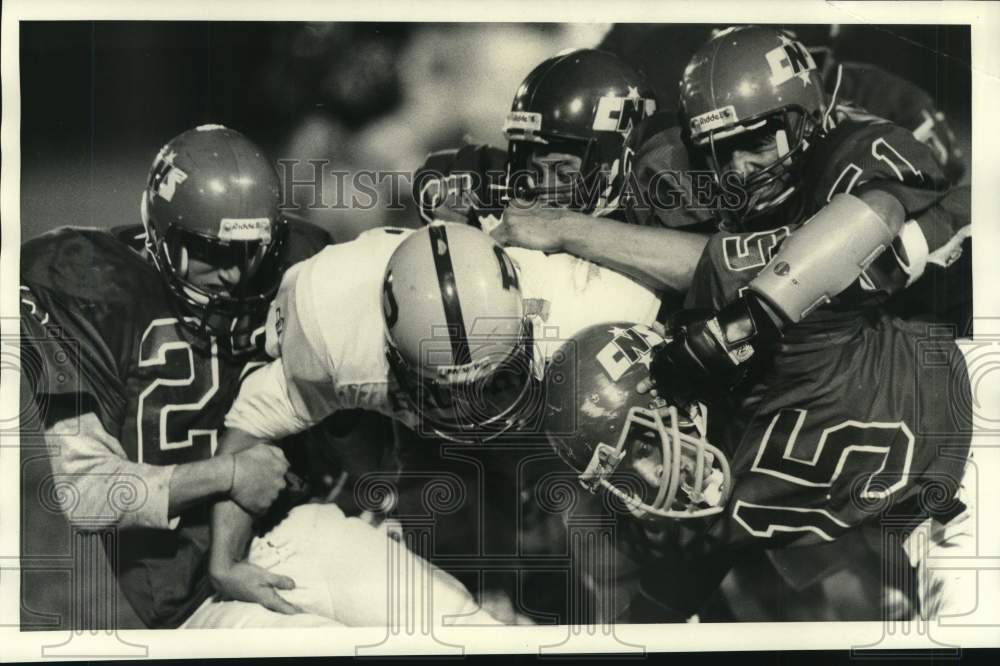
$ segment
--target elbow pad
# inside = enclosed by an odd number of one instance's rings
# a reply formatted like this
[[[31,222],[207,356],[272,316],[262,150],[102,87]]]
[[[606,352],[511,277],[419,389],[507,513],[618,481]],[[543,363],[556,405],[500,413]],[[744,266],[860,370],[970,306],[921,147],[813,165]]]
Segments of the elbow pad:
[[[779,251],[749,285],[750,289],[786,321],[793,324],[804,318],[817,307],[824,304],[851,285],[876,257],[888,248],[896,234],[894,221],[886,219],[862,199],[848,194],[838,194],[824,207],[785,240]]]

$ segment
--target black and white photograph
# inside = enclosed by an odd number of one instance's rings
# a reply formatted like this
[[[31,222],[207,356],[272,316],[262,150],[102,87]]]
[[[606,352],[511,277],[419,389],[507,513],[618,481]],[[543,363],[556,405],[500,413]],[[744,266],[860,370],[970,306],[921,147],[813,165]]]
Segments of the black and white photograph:
[[[2,334],[0,338],[0,660],[332,655],[647,654],[663,651],[833,649],[875,659],[919,648],[944,661],[1000,641],[1000,383],[1000,273],[988,250],[999,244],[995,112],[1000,100],[999,3],[602,3],[443,2],[352,7],[311,3],[5,2],[3,10]]]

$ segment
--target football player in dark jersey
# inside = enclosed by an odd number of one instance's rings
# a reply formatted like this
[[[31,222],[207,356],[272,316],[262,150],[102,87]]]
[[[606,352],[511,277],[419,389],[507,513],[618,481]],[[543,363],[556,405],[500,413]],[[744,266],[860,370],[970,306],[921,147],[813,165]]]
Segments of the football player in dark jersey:
[[[794,353],[780,354],[757,382],[734,396],[735,408],[714,400],[709,404],[660,390],[657,395],[638,389],[664,339],[650,328],[623,322],[590,327],[569,340],[546,371],[546,431],[553,447],[585,489],[611,494],[620,524],[619,562],[603,564],[605,569],[638,569],[642,593],[629,598],[629,590],[602,590],[606,600],[618,596],[618,612],[631,621],[683,620],[701,611],[730,569],[751,552],[832,543],[859,529],[879,544],[890,533],[919,567],[928,554],[905,538],[931,521],[958,527],[965,507],[957,496],[969,446],[968,379],[963,356],[952,339],[931,337],[911,325],[881,320],[859,323],[839,343],[825,338],[797,345]],[[580,504],[574,519],[606,515],[608,503]],[[922,361],[928,353],[938,359],[933,365]],[[963,530],[951,533],[954,546]]]
[[[913,83],[873,64],[839,60],[836,52],[838,44],[857,26],[835,26],[808,28],[796,25],[795,30],[814,58],[828,94],[838,91],[839,98],[911,131],[917,140],[927,145],[943,173],[955,188],[949,208],[959,213],[968,212],[969,203],[960,199],[969,196],[967,161],[948,120],[929,93]],[[890,311],[905,319],[929,320],[952,325],[961,336],[971,334],[972,307],[970,230],[968,218],[956,214],[950,226],[922,224],[922,232],[932,235],[928,245],[939,250],[929,253],[923,278],[885,305]]]
[[[959,184],[967,169],[964,154],[960,147],[946,115],[939,109],[931,94],[909,80],[892,73],[874,63],[840,60],[837,51],[849,38],[858,39],[860,35],[849,36],[858,26],[831,25],[795,25],[788,31],[806,45],[816,63],[828,94],[833,94],[839,85],[839,96],[872,113],[911,131],[918,140],[928,145],[943,171],[952,183]]]
[[[920,228],[950,227],[955,217],[969,218],[928,148],[900,127],[828,105],[809,53],[788,35],[768,28],[748,27],[722,32],[693,57],[682,86],[691,142],[702,150],[720,180],[735,175],[749,196],[727,214],[728,230],[712,236],[696,270],[684,311],[677,316],[671,341],[655,354],[650,371],[662,394],[685,401],[705,399],[715,407],[716,439],[734,462],[738,500],[727,510],[733,522],[724,532],[770,539],[781,533],[809,531],[834,536],[812,518],[846,529],[863,500],[900,500],[906,482],[894,481],[875,494],[866,486],[837,497],[804,497],[798,487],[834,488],[850,451],[838,452],[835,463],[823,463],[826,445],[850,431],[856,445],[883,452],[886,466],[893,451],[907,455],[924,432],[942,435],[919,446],[928,456],[923,466],[947,486],[948,501],[956,495],[968,445],[968,419],[957,399],[945,402],[940,395],[951,379],[931,376],[918,352],[927,327],[904,324],[878,307],[883,295],[912,281],[914,257],[901,240],[927,241]],[[941,350],[959,389],[968,385],[963,362],[953,346]],[[968,514],[952,506],[928,518],[946,525]],[[796,503],[774,501],[780,494],[796,495]],[[952,457],[940,452],[949,446],[959,453]]]
[[[472,146],[432,154],[414,178],[414,195],[420,204],[422,220],[466,221],[491,233],[500,243],[550,252],[569,252],[622,272],[656,290],[685,290],[705,242],[704,236],[679,231],[642,228],[625,223],[634,189],[630,184],[637,129],[654,114],[657,102],[644,76],[607,52],[582,49],[558,55],[539,64],[518,87],[504,125],[508,151],[485,146]]]
[[[587,220],[572,211],[544,209],[508,210],[493,233],[501,242],[550,251],[567,251],[613,267],[660,290],[687,290],[706,240],[705,231],[718,222],[738,225],[768,211],[768,224],[779,225],[775,213],[795,220],[806,213],[800,204],[812,196],[814,213],[840,176],[841,191],[858,185],[851,162],[881,164],[885,173],[902,172],[898,179],[919,180],[918,188],[936,193],[904,211],[914,221],[894,243],[899,266],[892,266],[886,256],[884,270],[895,274],[894,283],[871,275],[886,292],[897,292],[918,279],[929,264],[946,266],[962,254],[962,241],[969,234],[969,187],[950,188],[932,149],[922,153],[919,161],[934,165],[915,176],[884,144],[905,152],[921,137],[877,118],[825,94],[816,64],[804,48],[800,59],[786,59],[781,78],[799,66],[802,71],[793,75],[801,89],[792,90],[785,77],[780,95],[768,83],[772,74],[765,53],[757,53],[745,38],[730,49],[735,55],[720,64],[718,97],[729,100],[714,107],[708,100],[684,96],[686,119],[669,112],[657,113],[631,129],[625,149],[630,152],[631,174],[620,217],[638,226],[629,226],[607,219]],[[809,136],[791,137],[796,153],[778,163],[796,162],[788,177],[769,183],[774,195],[769,202],[753,182],[744,190],[735,170],[713,162],[707,133],[691,124],[691,114],[702,124],[712,119],[711,113],[737,109],[742,118],[768,114],[777,118],[776,109],[798,106],[822,117],[795,125],[797,130],[809,129]],[[954,279],[945,284],[932,269],[934,301],[923,297],[924,308],[913,308],[917,296],[892,301],[900,314],[955,322],[965,331],[968,308],[957,307],[952,301],[972,302],[966,280]],[[772,128],[758,128],[743,135],[744,141],[764,133],[776,140],[785,136]],[[792,174],[804,173],[813,181],[799,185],[791,182]],[[712,171],[730,174],[712,181]],[[727,148],[735,151],[738,140],[734,137]],[[742,28],[745,35],[763,28]],[[924,280],[920,286],[930,289],[932,280]],[[875,144],[878,154],[864,155]],[[833,126],[846,126],[834,133]],[[822,137],[825,148],[817,145]]]
[[[464,221],[489,231],[497,224],[506,204],[513,198],[525,205],[537,202],[542,207],[559,207],[597,216],[617,216],[631,157],[625,142],[632,129],[656,111],[657,102],[644,76],[611,54],[590,48],[565,51],[538,64],[519,85],[503,126],[508,150],[480,145],[468,145],[456,150],[433,152],[416,175],[414,189],[424,223],[446,216],[448,221]]]
[[[45,406],[45,435],[56,480],[73,499],[62,506],[68,520],[79,529],[117,534],[105,544],[116,549],[116,582],[142,622],[149,628],[179,627],[213,592],[208,576],[209,510],[213,500],[226,495],[257,514],[266,508],[285,485],[286,459],[278,447],[258,446],[236,455],[213,457],[224,416],[246,372],[267,359],[258,345],[268,307],[286,267],[315,253],[329,242],[328,234],[313,226],[285,220],[279,209],[279,184],[275,171],[260,149],[240,133],[218,125],[204,125],[180,134],[165,145],[154,159],[141,201],[142,225],[108,230],[66,226],[25,242],[21,250],[22,355],[39,370],[30,389]]]
[[[835,324],[845,316],[852,321],[859,305],[900,289],[918,276],[928,251],[929,230],[952,229],[955,218],[967,220],[967,198],[953,192],[929,150],[903,128],[830,102],[823,92],[813,60],[803,45],[779,30],[750,26],[721,32],[695,54],[685,72],[681,93],[690,141],[716,173],[716,180],[738,182],[744,194],[723,210],[725,231],[711,237],[698,267],[715,266],[720,270],[703,270],[687,296],[687,307],[729,308],[705,326],[722,325],[720,340],[731,334],[725,354],[728,362],[705,372],[723,353],[721,347],[703,355],[694,378],[711,376],[711,385],[732,385],[753,351],[752,336],[775,337],[783,327],[810,319],[797,333]],[[691,354],[675,358],[699,358],[697,335],[686,338]],[[747,275],[754,276],[761,275],[746,291]],[[698,326],[689,321],[685,330],[693,332]]]

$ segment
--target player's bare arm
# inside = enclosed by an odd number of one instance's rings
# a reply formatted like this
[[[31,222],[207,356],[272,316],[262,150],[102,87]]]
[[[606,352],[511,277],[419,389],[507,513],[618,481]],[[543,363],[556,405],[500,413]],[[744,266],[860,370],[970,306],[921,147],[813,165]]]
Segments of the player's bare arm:
[[[278,596],[276,589],[294,589],[294,581],[288,577],[274,574],[244,560],[252,529],[252,515],[244,507],[244,502],[259,511],[266,510],[284,486],[283,474],[288,464],[280,450],[239,429],[227,428],[220,442],[220,457],[232,457],[235,462],[233,499],[219,501],[212,509],[212,537],[209,564],[209,574],[216,590],[225,597],[242,601],[259,603],[273,611],[296,614],[299,610]],[[280,469],[279,480],[270,484],[256,499],[236,490],[236,480],[240,480],[241,490],[245,479],[263,477]]]
[[[208,460],[181,464],[175,467],[170,478],[169,489],[169,503],[168,514],[170,518],[178,515],[186,509],[214,497],[222,496],[235,489],[235,473],[236,461],[233,455],[214,457]]]
[[[655,290],[672,289],[684,292],[689,288],[694,270],[708,240],[706,235],[671,229],[639,226],[604,218],[598,218],[568,209],[533,206],[528,207],[508,206],[499,225],[492,232],[493,237],[503,244],[550,252],[567,252],[600,264],[627,275]]]

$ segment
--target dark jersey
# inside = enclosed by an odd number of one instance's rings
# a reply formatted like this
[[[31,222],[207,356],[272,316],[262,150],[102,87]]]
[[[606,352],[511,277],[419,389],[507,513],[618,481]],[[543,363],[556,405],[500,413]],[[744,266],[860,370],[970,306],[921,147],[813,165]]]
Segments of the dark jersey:
[[[684,141],[676,113],[667,111],[657,113],[643,120],[628,137],[627,144],[633,155],[632,177],[627,182],[626,212],[628,221],[635,224],[673,228],[685,228],[690,231],[706,231],[717,227],[717,205],[714,173],[698,161],[696,155]]]
[[[709,406],[710,439],[728,454],[735,484],[725,512],[708,523],[706,531],[679,557],[691,568],[688,581],[673,592],[658,588],[670,607],[692,613],[715,587],[736,557],[747,548],[771,549],[831,542],[849,531],[896,515],[896,527],[915,524],[931,513],[942,515],[956,508],[951,502],[961,480],[970,440],[969,381],[963,355],[951,339],[934,336],[926,325],[904,322],[875,308],[845,307],[819,309],[793,328],[773,355],[767,357],[749,382],[737,387],[730,402]],[[763,233],[720,233],[712,238],[697,269],[687,306],[714,309],[729,301],[748,284],[788,234],[787,227]]]
[[[498,224],[506,201],[506,184],[507,155],[505,150],[486,145],[466,145],[456,149],[439,151],[430,154],[414,176],[413,195],[418,204],[422,223],[426,224],[437,218],[439,209],[444,206],[471,225],[489,231],[491,224]]]
[[[967,235],[971,212],[969,186],[951,187],[932,147],[923,144],[916,133],[845,104],[837,108],[838,127],[812,145],[800,168],[803,176],[793,197],[771,213],[751,219],[752,228],[791,230],[813,215],[837,193],[859,194],[869,187],[888,191],[902,202],[908,219],[914,221],[924,236],[930,256],[926,277],[907,290],[906,298],[894,298],[887,306],[902,318],[922,318],[957,324],[958,331],[966,331],[971,317],[971,272],[967,250],[964,263],[946,272],[949,263],[962,256],[962,239]],[[716,224],[718,199],[723,198],[706,167],[693,159],[670,113],[659,113],[645,120],[629,138],[635,152],[634,175],[629,184],[638,195],[628,210],[630,222],[705,231]],[[872,277],[885,286],[884,293],[899,293],[908,278],[891,253],[884,254],[872,269]],[[775,247],[767,232],[750,242],[740,265],[764,265],[759,260]],[[910,260],[900,239],[893,247],[907,265]]]
[[[718,308],[732,300],[770,259],[786,236],[840,193],[860,194],[872,188],[888,192],[902,203],[906,220],[914,220],[920,228],[932,253],[948,245],[970,221],[968,189],[951,187],[927,147],[897,125],[877,120],[844,117],[837,127],[810,149],[802,169],[802,176],[795,195],[770,214],[754,219],[754,226],[768,230],[755,233],[720,234],[712,239],[704,252],[687,300],[688,307],[700,302],[703,307]],[[831,320],[839,320],[841,310],[884,296],[878,291],[868,291],[859,280],[830,307],[821,309],[791,333],[813,335]],[[898,292],[906,278],[887,252],[872,268],[872,274],[885,268],[880,280],[890,287],[886,292]],[[898,238],[893,246],[897,253],[906,255],[902,242]]]
[[[964,156],[944,114],[936,108],[934,101],[928,93],[913,83],[873,65],[853,62],[841,63],[842,69],[838,99],[849,101],[877,116],[896,124],[911,132],[916,139],[927,145],[944,173],[952,183],[958,183],[965,171]],[[830,67],[826,74],[825,81],[827,92],[832,94],[837,84],[837,67]]]
[[[182,324],[161,275],[138,251],[141,247],[141,229],[133,227],[114,233],[101,230],[63,227],[24,243],[21,255],[22,332],[30,355],[39,365],[39,379],[33,388],[38,399],[46,400],[48,422],[93,412],[107,432],[119,441],[129,461],[154,465],[182,464],[207,459],[214,453],[225,415],[247,369],[266,360],[263,352],[233,358],[221,352],[216,339],[198,339]],[[118,583],[141,620],[149,627],[175,627],[212,593],[206,574],[209,543],[208,503],[184,511],[175,530],[135,529],[121,531],[118,541]],[[292,222],[285,254],[289,263],[309,257],[329,241],[327,234],[314,227]]]
[[[839,193],[859,194],[868,189],[880,189],[894,195],[903,206],[907,219],[917,219],[945,198],[949,191],[949,183],[927,147],[915,139],[912,133],[894,124],[869,116],[857,110],[840,110],[841,119],[836,127],[810,147],[800,168],[802,175],[797,191],[793,199],[777,207],[774,212],[754,220],[755,228],[772,228],[786,224],[797,225],[814,214]]]

